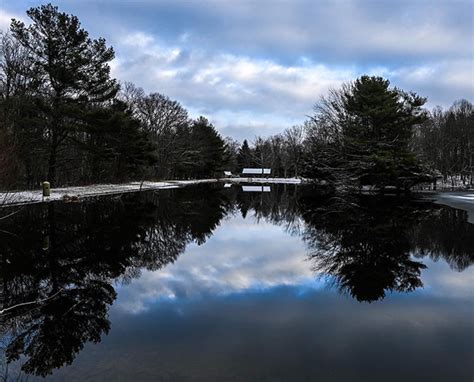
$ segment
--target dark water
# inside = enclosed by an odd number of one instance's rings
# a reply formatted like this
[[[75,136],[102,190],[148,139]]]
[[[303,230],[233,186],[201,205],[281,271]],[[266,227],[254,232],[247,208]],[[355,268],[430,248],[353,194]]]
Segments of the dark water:
[[[421,200],[371,197],[329,198],[308,187],[272,186],[272,192],[242,192],[240,187],[194,186],[189,188],[97,199],[83,203],[56,203],[27,207],[0,224],[0,305],[5,311],[0,317],[2,363],[0,369],[6,380],[34,380],[43,376],[53,380],[171,381],[471,381],[474,375],[474,303],[473,299],[474,225],[467,222],[467,212]]]

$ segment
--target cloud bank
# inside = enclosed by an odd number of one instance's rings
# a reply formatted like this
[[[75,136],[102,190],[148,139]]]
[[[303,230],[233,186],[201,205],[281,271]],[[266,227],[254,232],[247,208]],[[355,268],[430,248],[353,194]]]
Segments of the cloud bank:
[[[363,74],[382,75],[390,79],[395,86],[414,91],[429,98],[428,108],[439,104],[446,107],[459,98],[474,99],[474,59],[473,22],[474,6],[471,1],[383,1],[366,0],[316,1],[308,0],[286,1],[153,1],[149,0],[127,1],[81,1],[63,0],[59,5],[61,9],[77,15],[93,36],[103,36],[115,47],[117,57],[113,65],[113,74],[121,80],[134,82],[148,91],[161,92],[181,102],[193,117],[203,113],[214,122],[223,134],[240,139],[276,133],[294,124],[301,123],[312,110],[313,104],[330,89]],[[0,27],[4,30],[12,15],[22,15],[32,2],[25,0],[0,5]]]

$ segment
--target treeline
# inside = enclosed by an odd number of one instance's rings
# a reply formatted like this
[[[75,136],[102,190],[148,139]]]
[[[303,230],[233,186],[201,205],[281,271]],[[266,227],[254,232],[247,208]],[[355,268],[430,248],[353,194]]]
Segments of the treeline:
[[[243,141],[242,145],[238,148],[238,142],[228,146],[233,148],[230,152],[233,159],[231,163],[236,171],[240,171],[243,168],[247,167],[268,168],[272,168],[272,176],[279,177],[297,177],[301,175],[301,169],[305,144],[305,130],[304,126],[294,126],[287,129],[281,134],[274,135],[267,138],[256,136],[250,146],[247,140]]]
[[[423,107],[427,99],[413,93],[391,87],[388,80],[378,77],[363,76],[330,92],[328,96],[321,98],[314,108],[314,114],[300,126],[295,126],[281,134],[266,138],[257,137],[251,146],[245,140],[237,153],[237,162],[240,167],[271,167],[275,176],[302,176],[341,189],[359,189],[363,186],[371,186],[381,191],[390,186],[405,191],[420,183],[433,183],[440,180],[453,186],[472,185],[474,181],[474,107],[468,100],[457,101],[445,112],[439,107],[430,113]]]
[[[102,38],[92,39],[81,26],[77,17],[66,14],[49,4],[28,10],[27,14],[31,20],[29,27],[17,20],[12,20],[10,32],[1,34],[0,49],[0,188],[36,187],[40,181],[49,180],[54,186],[98,182],[119,182],[132,179],[206,177],[213,176],[225,166],[228,156],[226,143],[209,121],[203,117],[193,120],[179,103],[159,93],[148,94],[129,83],[121,85],[110,74],[110,63],[115,53]]]
[[[110,63],[114,57],[114,50],[101,38],[93,40],[81,26],[77,17],[63,13],[50,4],[27,10],[31,25],[12,19],[10,32],[2,34],[0,42],[0,188],[36,188],[41,181],[49,180],[53,186],[134,180],[173,179],[217,177],[226,169],[238,173],[245,167],[270,167],[274,177],[306,177],[340,189],[359,189],[367,185],[383,191],[387,187],[408,190],[420,183],[432,183],[438,178],[451,185],[474,184],[474,108],[468,100],[459,100],[446,112],[439,108],[429,113],[424,107],[426,99],[414,93],[391,87],[389,81],[380,77],[363,76],[332,91],[316,103],[313,115],[300,125],[286,129],[283,133],[268,137],[257,137],[250,143],[245,139],[242,144],[230,138],[223,138],[206,118],[191,119],[183,106],[165,95],[157,93],[148,94],[131,83],[120,83],[110,75]]]
[[[415,150],[431,172],[441,177],[444,183],[455,185],[460,183],[465,184],[473,184],[474,160],[474,109],[472,103],[466,100],[460,100],[455,102],[448,110],[444,110],[438,107],[431,112],[426,122],[417,128],[413,145]]]

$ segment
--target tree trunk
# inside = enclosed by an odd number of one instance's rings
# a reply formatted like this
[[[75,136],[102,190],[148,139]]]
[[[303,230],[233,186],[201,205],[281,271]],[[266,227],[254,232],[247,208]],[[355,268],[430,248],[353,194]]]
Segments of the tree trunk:
[[[48,169],[48,179],[47,179],[53,186],[56,179],[56,170],[57,152],[57,148],[54,144],[51,146],[50,153]]]
[[[474,182],[474,162],[473,164],[474,153],[471,153],[470,158],[470,169],[471,173],[470,178],[470,185],[473,186]]]

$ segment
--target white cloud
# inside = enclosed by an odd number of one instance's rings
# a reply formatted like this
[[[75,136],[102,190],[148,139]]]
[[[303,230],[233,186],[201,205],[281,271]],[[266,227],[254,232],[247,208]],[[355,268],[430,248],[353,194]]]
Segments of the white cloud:
[[[429,108],[438,104],[446,106],[459,97],[473,98],[473,66],[471,60],[456,59],[390,67],[375,65],[364,70],[355,66],[337,67],[314,62],[307,57],[302,57],[296,64],[286,65],[273,60],[209,51],[187,45],[168,45],[152,35],[134,31],[116,42],[118,60],[113,66],[113,74],[123,80],[133,81],[147,91],[158,91],[180,101],[195,116],[203,114],[210,118],[223,133],[239,138],[252,138],[256,135],[269,135],[279,132],[293,124],[300,123],[311,113],[314,103],[331,88],[336,87],[365,73],[387,76],[393,84],[407,90],[413,90],[430,99]]]
[[[276,133],[293,124],[300,123],[311,113],[313,104],[331,87],[335,87],[364,73],[382,75],[390,79],[392,84],[407,90],[413,90],[429,99],[429,108],[439,104],[446,107],[459,98],[474,99],[473,33],[472,2],[459,0],[454,3],[436,0],[413,2],[401,0],[396,7],[391,1],[353,0],[313,2],[309,0],[244,2],[209,0],[203,2],[145,1],[139,4],[105,1],[92,5],[65,1],[60,8],[78,15],[93,37],[103,36],[116,48],[117,58],[112,64],[113,75],[119,79],[131,81],[149,91],[158,91],[178,100],[195,116],[202,114],[211,119],[222,132],[240,139]],[[3,7],[9,11],[0,11],[0,26],[9,24],[10,16],[28,7],[20,1]],[[123,13],[133,11],[133,17],[123,19]]]
[[[152,44],[154,40],[152,36],[146,34],[141,32],[136,32],[128,35],[122,40],[123,44],[128,46],[142,48],[146,48],[151,44]]]
[[[331,87],[335,87],[355,77],[357,73],[351,68],[330,68],[321,64],[314,64],[306,59],[299,65],[283,65],[271,60],[259,59],[222,53],[211,53],[200,49],[169,46],[157,40],[152,36],[139,32],[128,35],[116,44],[118,58],[112,67],[113,75],[123,80],[133,81],[147,91],[158,91],[178,100],[198,114],[205,114],[213,120],[223,124],[217,127],[224,127],[240,125],[253,126],[276,126],[280,129],[288,123],[302,122],[311,111],[315,101]],[[253,135],[260,133],[256,129]],[[271,133],[278,132],[272,129]]]
[[[18,20],[25,21],[23,17],[9,12],[5,10],[0,8],[0,30],[5,32],[9,30],[10,29],[11,19],[14,18]]]
[[[472,285],[474,280],[474,267],[469,267],[461,272],[451,270],[444,260],[434,261],[425,256],[422,261],[427,265],[427,269],[422,271],[422,279],[424,284],[423,293],[433,294],[444,297],[468,299],[472,297],[473,295]],[[417,258],[415,261],[419,261]]]
[[[428,97],[428,107],[433,107],[437,105],[448,107],[457,99],[464,98],[474,102],[474,64],[472,60],[456,59],[448,59],[426,64],[400,67],[393,70],[390,74],[389,78],[393,79],[394,84],[404,89],[416,91],[423,96]]]
[[[472,26],[472,2],[464,1],[449,2],[445,1],[400,1],[396,4],[390,1],[361,1],[357,0],[309,1],[300,0],[275,2],[269,1],[243,2],[208,1],[203,4],[204,12],[215,15],[215,20],[225,20],[227,27],[217,38],[230,42],[234,41],[240,46],[276,49],[281,52],[292,53],[305,51],[315,55],[325,55],[353,61],[363,61],[366,56],[383,59],[384,55],[395,56],[403,58],[435,56],[460,55],[467,57],[473,52],[472,40],[466,34]]]

